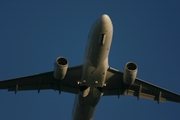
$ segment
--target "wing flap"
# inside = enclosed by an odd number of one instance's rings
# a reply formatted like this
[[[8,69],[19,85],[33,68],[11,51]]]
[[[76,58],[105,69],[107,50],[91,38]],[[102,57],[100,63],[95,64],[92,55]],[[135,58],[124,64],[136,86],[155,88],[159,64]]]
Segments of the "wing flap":
[[[134,85],[138,86],[142,85],[143,86],[142,93],[148,94],[156,96],[156,99],[154,100],[158,100],[157,101],[162,98],[167,99],[165,100],[176,102],[180,102],[180,95],[171,91],[165,89],[160,87],[144,81],[138,78],[136,78]]]
[[[42,90],[48,89],[52,87],[50,84],[46,84],[48,85],[44,85],[39,88],[40,87],[36,85],[28,86],[18,86],[18,90],[16,91],[20,91],[31,90],[39,90],[37,89]],[[16,87],[10,87],[9,86],[8,91],[15,91],[16,89]]]
[[[106,82],[106,86],[103,88],[104,96],[113,95],[127,95],[136,96],[137,98],[138,99],[143,98],[158,101],[158,103],[161,102],[165,102],[166,100],[174,102],[180,102],[180,95],[165,89],[147,82],[144,81],[137,78],[136,79],[133,85],[130,85],[130,86],[123,83],[123,73],[113,68],[109,68],[107,72]]]
[[[146,99],[153,100],[161,102],[166,102],[166,99],[161,97],[160,100],[157,96],[148,94],[142,93],[139,94],[139,93],[133,90],[131,90],[127,89],[124,93],[124,95],[136,96],[138,99],[142,98]]]

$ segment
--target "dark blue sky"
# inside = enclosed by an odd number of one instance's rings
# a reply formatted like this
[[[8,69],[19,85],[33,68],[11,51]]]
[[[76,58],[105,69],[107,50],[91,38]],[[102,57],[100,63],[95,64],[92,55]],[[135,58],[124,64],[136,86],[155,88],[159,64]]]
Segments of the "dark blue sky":
[[[180,2],[177,0],[155,0],[147,1],[143,0],[129,1],[122,0],[118,2],[108,1],[79,2],[73,1],[62,2],[57,0],[53,1],[43,0],[22,1],[2,0],[0,2],[0,80],[26,76],[53,70],[53,63],[58,56],[64,56],[68,58],[70,67],[82,64],[88,33],[93,22],[100,16],[105,13],[109,15],[113,23],[114,29],[113,39],[109,59],[109,65],[122,71],[126,62],[133,61],[137,63],[139,69],[137,77],[180,94],[179,62],[180,58]],[[11,119],[16,120],[65,120],[71,119],[71,113],[75,95],[64,92],[60,95],[52,90],[47,90],[41,91],[39,95],[36,91],[28,91],[18,92],[15,96],[14,92],[8,92],[5,90],[0,90],[0,120],[7,120]],[[138,101],[136,97],[126,96],[121,96],[119,100],[117,96],[111,96],[109,97],[102,97],[97,107],[95,116],[95,120],[103,119],[108,120],[117,120],[121,119],[126,120],[136,119],[141,120],[171,120],[180,120],[180,104],[169,102],[157,104],[157,102],[144,99]]]

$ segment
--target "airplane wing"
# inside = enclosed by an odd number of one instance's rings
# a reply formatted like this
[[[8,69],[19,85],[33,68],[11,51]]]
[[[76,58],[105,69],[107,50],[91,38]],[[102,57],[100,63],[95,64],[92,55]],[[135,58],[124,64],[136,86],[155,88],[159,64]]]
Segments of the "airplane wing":
[[[82,73],[82,66],[78,66],[74,67],[68,68],[66,76],[63,80],[58,80],[53,77],[54,71],[43,73],[35,75],[25,77],[17,78],[9,80],[0,81],[0,89],[8,89],[8,91],[15,91],[16,94],[18,91],[27,90],[37,90],[39,94],[40,90],[49,89],[58,90],[60,94],[61,91],[77,94],[79,89],[79,87],[77,83],[77,81],[80,81]]]
[[[163,88],[160,87],[144,81],[138,78],[136,78],[134,84],[129,86],[123,83],[123,73],[113,68],[109,68],[107,72],[106,83],[106,87],[103,88],[104,96],[113,95],[119,95],[117,96],[124,95],[128,95],[135,96],[138,98],[136,99],[144,98],[152,100],[158,101],[158,103],[163,102],[167,101],[166,100],[174,102],[180,102],[180,95],[172,92]]]

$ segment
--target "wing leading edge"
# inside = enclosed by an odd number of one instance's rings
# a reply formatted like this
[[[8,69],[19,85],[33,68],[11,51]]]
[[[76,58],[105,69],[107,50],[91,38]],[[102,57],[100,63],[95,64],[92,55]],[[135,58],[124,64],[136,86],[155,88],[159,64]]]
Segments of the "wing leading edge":
[[[82,70],[82,66],[83,65],[79,66],[68,68],[66,76],[63,80],[58,80],[54,78],[53,73],[54,73],[53,71],[40,74],[25,77],[17,78],[9,80],[0,81],[0,89],[8,89],[8,91],[15,91],[16,94],[18,91],[27,90],[37,90],[39,94],[40,90],[49,89],[57,90],[60,92],[62,91],[76,94],[77,92],[78,94],[79,87],[77,83],[81,78]]]
[[[174,102],[180,102],[180,95],[172,92],[163,88],[160,87],[144,81],[138,78],[137,77],[134,83],[134,84],[129,86],[123,83],[123,73],[113,68],[109,68],[107,72],[106,87],[104,87],[104,96],[111,95],[119,95],[117,96],[124,95],[128,95],[135,96],[138,98],[136,99],[144,98],[152,100],[158,101],[158,103],[163,102],[167,101],[166,100]]]

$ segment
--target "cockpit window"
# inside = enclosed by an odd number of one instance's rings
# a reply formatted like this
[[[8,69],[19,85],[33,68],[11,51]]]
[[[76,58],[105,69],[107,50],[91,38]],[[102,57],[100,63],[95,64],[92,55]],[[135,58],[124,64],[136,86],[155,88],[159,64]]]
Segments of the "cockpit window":
[[[106,36],[105,34],[101,34],[100,36],[99,45],[103,46],[105,44],[105,40]]]

